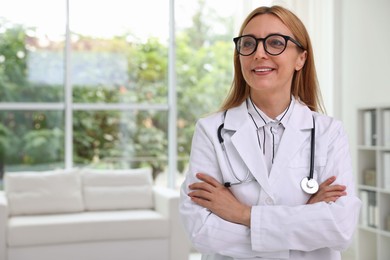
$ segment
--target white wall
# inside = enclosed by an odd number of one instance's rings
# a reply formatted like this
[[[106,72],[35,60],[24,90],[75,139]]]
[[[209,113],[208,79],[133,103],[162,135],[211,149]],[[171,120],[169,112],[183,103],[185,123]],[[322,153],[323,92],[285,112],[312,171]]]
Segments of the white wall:
[[[390,104],[390,9],[390,1],[386,0],[343,0],[335,4],[336,23],[335,27],[335,61],[339,63],[334,64],[335,68],[339,68],[340,71],[335,70],[336,75],[335,80],[334,100],[336,109],[339,108],[340,117],[343,122],[349,138],[354,170],[357,170],[357,108],[364,106],[372,106],[384,104]]]
[[[386,0],[342,0],[340,5],[341,11],[341,40],[341,67],[340,80],[341,84],[340,89],[335,91],[341,96],[341,118],[345,124],[346,130],[350,139],[351,149],[355,170],[357,158],[356,148],[357,142],[357,108],[363,106],[390,104],[390,1]]]

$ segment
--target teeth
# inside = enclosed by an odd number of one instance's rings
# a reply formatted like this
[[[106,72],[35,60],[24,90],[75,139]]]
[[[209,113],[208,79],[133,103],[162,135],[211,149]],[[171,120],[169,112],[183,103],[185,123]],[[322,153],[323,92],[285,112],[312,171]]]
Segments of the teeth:
[[[262,69],[255,69],[256,72],[267,72],[273,70],[270,68],[266,68]]]

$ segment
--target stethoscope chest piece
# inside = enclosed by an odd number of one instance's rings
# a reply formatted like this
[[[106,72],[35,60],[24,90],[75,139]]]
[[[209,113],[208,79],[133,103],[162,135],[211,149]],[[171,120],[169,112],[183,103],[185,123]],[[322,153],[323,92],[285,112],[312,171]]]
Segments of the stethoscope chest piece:
[[[309,177],[304,177],[301,182],[301,186],[302,190],[309,194],[314,194],[318,191],[319,187],[318,182],[314,179],[313,178],[309,179]]]

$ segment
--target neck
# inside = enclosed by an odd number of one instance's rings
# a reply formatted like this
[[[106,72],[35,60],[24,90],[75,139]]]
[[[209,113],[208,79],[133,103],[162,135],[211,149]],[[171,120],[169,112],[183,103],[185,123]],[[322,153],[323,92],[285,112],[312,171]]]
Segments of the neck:
[[[287,95],[281,97],[280,95],[270,96],[256,95],[255,93],[251,93],[250,96],[254,104],[260,109],[269,117],[273,119],[274,119],[284,111],[289,106],[291,99],[290,93]]]

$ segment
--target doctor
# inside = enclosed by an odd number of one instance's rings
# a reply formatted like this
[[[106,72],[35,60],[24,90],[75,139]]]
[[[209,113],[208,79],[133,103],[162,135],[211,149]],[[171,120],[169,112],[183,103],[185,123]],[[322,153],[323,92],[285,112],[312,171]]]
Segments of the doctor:
[[[352,169],[347,137],[340,122],[318,112],[321,108],[312,48],[308,34],[302,22],[291,11],[279,6],[257,8],[247,17],[234,41],[235,45],[234,64],[235,72],[232,88],[220,111],[198,121],[193,138],[189,170],[181,189],[180,214],[186,230],[195,248],[202,253],[202,259],[299,259],[332,260],[341,259],[340,252],[349,246],[357,223],[361,203],[355,195]]]

